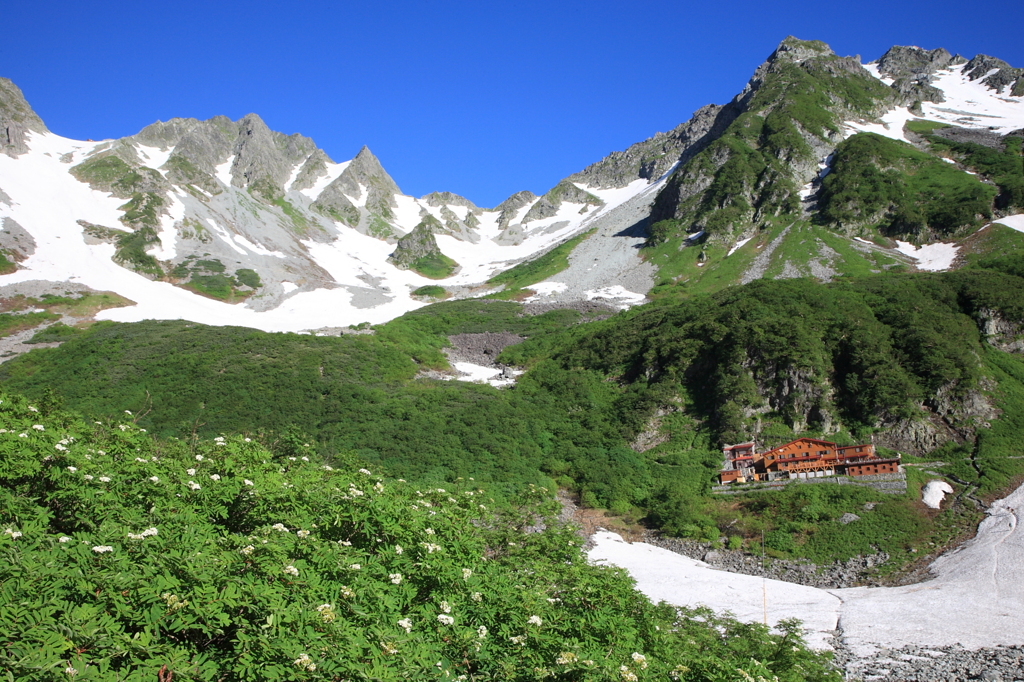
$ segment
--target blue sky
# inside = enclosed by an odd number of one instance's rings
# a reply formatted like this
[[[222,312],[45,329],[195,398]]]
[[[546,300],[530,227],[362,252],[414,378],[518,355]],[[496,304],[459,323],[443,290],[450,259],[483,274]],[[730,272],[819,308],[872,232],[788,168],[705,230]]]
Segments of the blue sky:
[[[522,188],[541,194],[563,177],[614,151],[685,121],[700,105],[729,101],[784,36],[824,40],[838,53],[875,59],[893,44],[943,47],[970,57],[981,51],[1024,68],[1024,2],[863,1],[855,3],[737,1],[721,3],[650,0],[574,2],[522,0],[458,2],[319,1],[231,3],[185,0],[172,3],[35,1],[8,4],[4,9],[5,37],[0,44],[0,75],[13,79],[53,132],[77,139],[127,136],[159,118],[260,115],[273,130],[310,136],[337,162],[350,158],[366,143],[408,195],[448,190],[490,207]]]

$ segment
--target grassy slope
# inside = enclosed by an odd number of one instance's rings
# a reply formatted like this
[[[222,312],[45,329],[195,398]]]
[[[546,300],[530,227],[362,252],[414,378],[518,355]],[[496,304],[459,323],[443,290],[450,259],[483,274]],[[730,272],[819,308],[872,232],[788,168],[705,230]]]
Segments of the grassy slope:
[[[496,508],[485,490],[464,484],[421,492],[411,485],[375,475],[349,454],[327,462],[302,441],[263,443],[236,435],[209,440],[154,440],[124,416],[96,425],[4,393],[0,405],[0,552],[0,678],[36,682],[73,678],[101,682],[165,677],[180,680],[422,679],[432,669],[441,680],[469,674],[477,679],[622,678],[624,669],[635,679],[719,680],[736,672],[792,682],[838,680],[840,674],[826,669],[827,656],[806,651],[795,624],[772,636],[765,627],[649,603],[623,572],[589,565],[572,529],[552,523],[541,491],[529,491],[507,508]],[[523,534],[521,528],[549,518],[547,530]]]
[[[569,265],[568,258],[570,253],[584,240],[594,234],[595,230],[591,230],[574,237],[560,244],[538,257],[515,266],[491,278],[487,283],[491,285],[505,285],[504,290],[493,297],[503,299],[509,299],[521,294],[523,289],[553,276],[565,270]]]

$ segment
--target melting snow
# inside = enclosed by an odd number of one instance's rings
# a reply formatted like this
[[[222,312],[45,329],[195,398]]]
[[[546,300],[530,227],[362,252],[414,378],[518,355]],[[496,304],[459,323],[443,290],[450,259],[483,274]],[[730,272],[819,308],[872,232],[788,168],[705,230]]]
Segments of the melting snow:
[[[753,238],[746,238],[739,241],[731,248],[727,254],[727,257],[730,256],[741,248]]]
[[[939,480],[928,481],[922,491],[922,502],[928,507],[934,509],[939,509],[946,494],[953,494],[955,491],[947,482]]]
[[[169,148],[165,151],[155,147],[151,147],[140,144],[136,145],[140,158],[144,166],[159,170],[166,162],[174,148]],[[163,174],[165,172],[159,171]]]
[[[1019,214],[998,219],[993,222],[1003,225],[1020,232],[1024,232],[1024,214]]]
[[[937,242],[917,248],[911,243],[896,240],[897,246],[896,250],[917,260],[916,267],[921,270],[932,271],[944,271],[950,268],[960,248],[954,244]]]
[[[237,155],[232,155],[227,161],[215,167],[215,176],[226,186],[231,187],[231,169]]]
[[[323,190],[332,182],[339,177],[348,166],[350,162],[347,161],[339,164],[327,163],[327,171],[326,175],[319,177],[311,188],[300,190],[299,191],[310,199],[315,200]]]
[[[662,600],[679,605],[703,604],[720,613],[729,611],[745,622],[762,622],[765,615],[772,624],[785,617],[799,617],[809,630],[808,642],[821,649],[841,618],[844,642],[857,656],[869,656],[884,648],[961,645],[969,650],[983,647],[1024,645],[1024,534],[1017,532],[1017,509],[1024,508],[1024,486],[991,506],[974,539],[930,565],[935,578],[924,583],[890,588],[858,588],[825,590],[720,571],[701,562],[643,543],[626,544],[614,533],[597,532],[589,556],[592,562],[607,562],[626,569],[637,582],[637,588],[654,601]]]
[[[588,290],[585,294],[588,300],[601,299],[610,299],[621,308],[626,308],[643,303],[646,299],[646,295],[633,292],[626,289],[620,285],[616,285],[593,290]]]

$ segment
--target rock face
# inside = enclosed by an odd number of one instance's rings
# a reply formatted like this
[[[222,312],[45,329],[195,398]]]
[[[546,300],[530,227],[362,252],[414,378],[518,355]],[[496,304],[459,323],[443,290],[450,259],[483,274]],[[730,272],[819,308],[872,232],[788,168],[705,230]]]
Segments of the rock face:
[[[388,261],[400,269],[407,269],[419,259],[434,256],[443,256],[434,237],[434,230],[443,229],[441,223],[432,216],[428,215],[408,234],[398,240],[395,251],[389,256]]]
[[[877,62],[879,73],[894,80],[892,87],[899,95],[898,100],[902,105],[909,105],[920,101],[943,102],[945,98],[941,91],[930,84],[933,74],[939,70],[964,63],[965,59],[958,55],[952,55],[944,49],[926,50],[917,47],[895,46],[886,52]]]
[[[684,153],[681,162],[655,201],[650,222],[673,221],[680,226],[675,238],[703,230],[712,242],[728,242],[769,216],[798,210],[798,188],[813,179],[820,171],[818,163],[832,153],[843,137],[839,126],[844,119],[877,117],[891,107],[895,94],[862,68],[858,58],[836,56],[825,43],[788,38],[756,70],[745,88],[724,108],[699,112],[689,124],[694,133],[704,132]],[[787,103],[794,97],[816,98],[817,111],[830,119],[829,123],[813,120]],[[832,94],[826,99],[816,95],[824,87]],[[844,98],[843,92],[858,93]]]
[[[0,78],[0,151],[12,157],[16,157],[28,150],[26,143],[26,133],[30,131],[42,133],[49,132],[44,123],[28,104],[21,90],[11,81],[5,78]]]
[[[1002,93],[1008,89],[1011,95],[1019,96],[1024,94],[1024,69],[1011,67],[1007,62],[983,54],[979,54],[965,64],[964,71],[971,80],[982,79],[982,83]]]
[[[524,224],[534,221],[552,217],[557,214],[563,202],[578,204],[586,206],[598,206],[603,205],[603,201],[569,181],[562,181],[543,196],[532,206],[523,219]]]
[[[698,109],[689,120],[666,133],[659,133],[620,152],[613,152],[609,156],[577,173],[569,176],[567,180],[598,188],[622,187],[637,179],[656,180],[676,164],[691,157],[700,150],[735,118],[736,108],[711,104]]]

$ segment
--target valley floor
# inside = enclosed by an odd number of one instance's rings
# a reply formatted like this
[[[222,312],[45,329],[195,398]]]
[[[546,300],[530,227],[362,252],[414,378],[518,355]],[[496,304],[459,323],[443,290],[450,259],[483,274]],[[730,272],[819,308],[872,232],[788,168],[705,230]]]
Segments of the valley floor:
[[[849,658],[848,673],[869,664],[877,668],[879,657],[886,658],[894,650],[961,647],[968,650],[1024,646],[1024,535],[1017,527],[1024,504],[1024,485],[1009,495],[991,505],[974,539],[936,560],[930,568],[935,578],[918,584],[896,587],[834,589],[828,590],[716,570],[702,562],[644,543],[627,543],[614,533],[599,531],[594,536],[589,559],[625,568],[649,598],[685,606],[707,605],[717,612],[731,612],[742,621],[776,623],[785,618],[798,618],[804,622],[809,643],[816,648],[830,648],[835,641]]]

